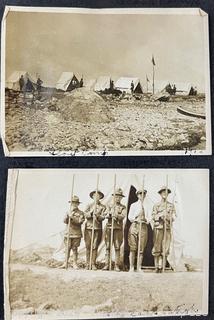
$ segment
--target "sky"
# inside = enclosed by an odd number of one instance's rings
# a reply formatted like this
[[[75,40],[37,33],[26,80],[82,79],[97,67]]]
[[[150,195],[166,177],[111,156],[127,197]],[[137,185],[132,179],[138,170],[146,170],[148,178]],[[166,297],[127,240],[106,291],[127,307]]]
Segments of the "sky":
[[[199,91],[204,91],[205,83],[205,63],[206,57],[204,27],[204,19],[199,15],[191,15],[117,14],[44,13],[14,12],[8,12],[6,23],[6,79],[14,70],[25,70],[30,73],[40,75],[46,84],[55,85],[62,71],[73,71],[79,78],[83,75],[85,80],[92,79],[105,75],[109,75],[115,80],[122,76],[128,76],[139,77],[144,86],[146,75],[152,82],[152,66],[151,59],[153,54],[156,63],[155,70],[155,79],[159,81],[168,80],[174,82],[189,82],[198,87]]]
[[[169,201],[174,202],[176,206],[177,214],[175,226],[180,238],[185,242],[185,253],[192,256],[202,258],[206,251],[209,231],[208,224],[209,217],[208,206],[209,191],[208,180],[208,171],[204,169],[153,169],[135,170],[125,169],[115,170],[109,169],[105,170],[85,169],[74,170],[70,169],[19,169],[14,219],[14,225],[12,235],[12,248],[17,249],[22,248],[32,243],[39,242],[46,244],[50,242],[50,236],[63,231],[65,226],[63,222],[66,211],[69,210],[69,200],[71,196],[72,177],[75,172],[74,190],[74,194],[79,196],[81,202],[80,209],[84,210],[87,204],[92,201],[89,196],[90,191],[96,188],[97,173],[99,173],[99,189],[105,194],[104,203],[110,199],[113,191],[114,175],[116,172],[116,186],[122,188],[125,195],[123,202],[126,206],[131,183],[137,188],[141,188],[144,175],[145,188],[148,191],[145,206],[148,216],[151,216],[153,204],[161,200],[158,191],[165,183],[168,175],[168,185],[171,189],[172,193],[169,197]],[[61,243],[57,243],[55,247],[59,247]]]

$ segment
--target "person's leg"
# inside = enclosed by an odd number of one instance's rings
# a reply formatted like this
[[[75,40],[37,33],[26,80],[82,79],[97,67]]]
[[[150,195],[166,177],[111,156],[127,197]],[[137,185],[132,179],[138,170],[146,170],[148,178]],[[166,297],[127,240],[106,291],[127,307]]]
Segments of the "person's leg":
[[[89,270],[90,258],[90,253],[91,237],[91,230],[87,229],[85,229],[84,236],[85,243],[86,249],[86,269]]]
[[[156,270],[157,274],[162,268],[162,263],[160,258],[162,251],[162,245],[163,233],[163,229],[159,229],[155,228],[153,234],[153,245],[152,254],[155,258],[155,268],[157,268]]]
[[[115,251],[115,271],[119,272],[120,270],[120,247],[122,243],[123,235],[123,230],[117,229],[114,230],[114,235],[113,240]]]
[[[146,224],[142,224],[141,231],[140,249],[139,266],[139,270],[136,271],[141,271],[141,272],[143,271],[142,266],[144,256],[143,256],[145,248],[147,243],[148,237],[148,228]]]
[[[93,244],[92,257],[92,270],[97,270],[96,263],[97,253],[99,242],[100,234],[100,230],[94,230]]]
[[[77,262],[78,256],[78,252],[76,247],[74,247],[72,248],[73,254],[73,269],[77,270],[78,268]]]
[[[132,224],[129,230],[128,237],[128,243],[130,248],[130,252],[129,259],[130,267],[129,271],[132,272],[134,271],[135,262],[135,258],[137,249],[137,242],[138,238],[135,226]]]
[[[110,254],[109,249],[110,251],[110,230],[109,228],[105,228],[104,233],[104,238],[106,247],[105,260],[105,265],[103,269],[101,270],[109,270],[109,262]]]

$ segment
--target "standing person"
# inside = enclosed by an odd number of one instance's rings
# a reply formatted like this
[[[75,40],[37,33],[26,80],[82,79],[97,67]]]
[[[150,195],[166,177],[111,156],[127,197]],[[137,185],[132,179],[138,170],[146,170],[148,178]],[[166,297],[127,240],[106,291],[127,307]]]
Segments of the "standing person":
[[[40,78],[39,76],[38,78],[36,84],[38,94],[42,93],[41,92],[43,82]]]
[[[105,243],[106,247],[105,264],[103,270],[109,270],[110,264],[110,254],[111,236],[112,218],[114,219],[113,228],[113,240],[112,242],[114,246],[115,252],[115,271],[120,271],[120,248],[123,241],[123,221],[126,215],[126,206],[121,203],[122,198],[125,197],[121,188],[119,188],[115,191],[115,195],[113,194],[112,193],[113,199],[115,196],[114,202],[115,200],[115,206],[114,203],[108,206],[106,210],[106,216],[105,216],[108,221],[105,230]]]
[[[20,76],[19,81],[20,91],[23,92],[23,90],[25,83],[24,77],[22,74],[21,77]]]
[[[172,191],[164,185],[158,192],[161,197],[161,201],[155,205],[154,204],[152,215],[152,219],[154,224],[153,235],[153,246],[152,253],[154,257],[156,273],[161,273],[163,269],[163,255],[165,254],[165,262],[169,253],[171,238],[171,233],[172,223],[174,220],[176,215],[175,208],[174,204],[167,201],[167,197]],[[164,235],[166,229],[166,233],[164,237]],[[164,251],[164,245],[165,247],[165,253]],[[165,244],[163,243],[165,239]]]
[[[146,216],[144,207],[143,203],[147,193],[147,190],[143,189],[145,190],[139,190],[136,192],[137,198],[138,196],[138,201],[132,204],[129,211],[128,219],[130,220],[131,224],[128,235],[128,242],[130,249],[130,271],[133,272],[135,263],[136,254],[138,250],[138,244],[140,241],[140,259],[139,263],[140,267],[142,265],[143,257],[144,250],[146,246],[148,238],[148,229]],[[141,224],[141,232],[140,239],[139,241],[139,236],[140,222]]]
[[[85,228],[84,237],[86,248],[86,264],[87,264],[86,268],[89,269],[90,264],[90,260],[91,246],[92,244],[92,270],[97,270],[96,263],[97,254],[98,248],[102,239],[102,222],[105,218],[105,211],[106,207],[99,201],[104,198],[104,194],[101,191],[97,190],[93,190],[89,195],[94,201],[86,207],[85,213],[86,223]],[[93,215],[94,217],[94,229],[93,244],[91,243],[92,239],[93,219]]]
[[[134,84],[132,80],[131,82],[131,91],[132,95],[134,91]]]
[[[73,196],[72,201],[71,211],[67,213],[65,218],[64,221],[65,224],[69,225],[69,218],[70,220],[70,228],[66,230],[64,238],[65,248],[69,249],[68,250],[67,254],[68,254],[67,260],[68,258],[69,260],[71,248],[73,252],[73,267],[74,269],[78,269],[77,261],[78,259],[78,248],[80,245],[82,234],[81,226],[85,219],[84,214],[78,207],[80,203],[79,199],[77,196]],[[66,268],[66,263],[62,264],[62,268]]]

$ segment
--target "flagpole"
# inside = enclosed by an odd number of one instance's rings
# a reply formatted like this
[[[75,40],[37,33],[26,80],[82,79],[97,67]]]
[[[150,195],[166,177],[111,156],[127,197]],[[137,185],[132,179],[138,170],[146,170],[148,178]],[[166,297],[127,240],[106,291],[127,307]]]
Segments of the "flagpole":
[[[146,82],[147,94],[148,92],[148,78],[146,74]]]
[[[154,66],[154,62],[153,65],[153,96],[154,94],[154,73],[155,75]]]

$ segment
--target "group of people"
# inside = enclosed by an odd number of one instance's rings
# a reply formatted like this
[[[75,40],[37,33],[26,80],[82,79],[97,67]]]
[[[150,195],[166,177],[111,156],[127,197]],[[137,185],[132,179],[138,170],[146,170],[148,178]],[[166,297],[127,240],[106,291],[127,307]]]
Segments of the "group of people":
[[[90,193],[90,197],[94,200],[86,208],[84,212],[79,209],[80,202],[78,196],[73,196],[71,202],[71,210],[66,215],[64,222],[67,226],[64,238],[65,247],[67,248],[66,260],[68,261],[72,249],[73,255],[73,268],[78,269],[77,260],[78,262],[78,248],[83,237],[81,225],[85,222],[84,237],[86,252],[86,269],[97,270],[96,262],[98,250],[100,244],[103,236],[105,243],[105,264],[103,270],[112,270],[112,251],[114,246],[115,254],[115,260],[114,271],[120,271],[120,250],[124,237],[124,220],[127,215],[127,210],[125,205],[121,203],[124,196],[122,188],[118,188],[112,195],[112,203],[105,206],[102,202],[104,195],[101,191],[95,190]],[[148,238],[148,224],[152,222],[153,228],[153,243],[152,254],[154,258],[155,269],[157,273],[161,273],[165,267],[166,263],[166,259],[169,253],[171,237],[172,224],[176,215],[174,204],[169,202],[167,199],[171,191],[168,187],[164,186],[158,191],[161,198],[160,202],[154,205],[152,213],[152,221],[148,220],[144,206],[144,201],[147,194],[147,190],[137,190],[136,193],[138,200],[131,205],[128,214],[128,218],[131,224],[128,233],[128,242],[130,249],[129,261],[130,265],[129,271],[134,272],[136,257],[138,261],[137,266],[137,271],[141,270],[144,252]],[[107,220],[103,232],[103,220]],[[62,267],[66,268],[66,261]]]
[[[29,92],[34,91],[35,91],[35,88],[37,91],[39,95],[41,91],[42,90],[42,86],[43,82],[40,78],[41,77],[38,77],[36,82],[36,86],[34,87],[28,76],[25,78],[24,79],[24,75],[21,75],[20,79],[19,77],[19,81],[20,91],[22,92],[31,91]]]

